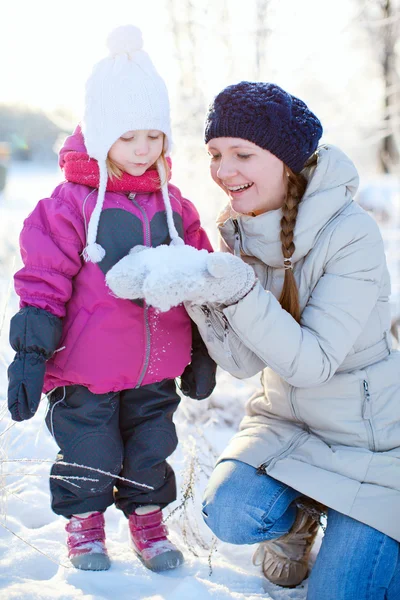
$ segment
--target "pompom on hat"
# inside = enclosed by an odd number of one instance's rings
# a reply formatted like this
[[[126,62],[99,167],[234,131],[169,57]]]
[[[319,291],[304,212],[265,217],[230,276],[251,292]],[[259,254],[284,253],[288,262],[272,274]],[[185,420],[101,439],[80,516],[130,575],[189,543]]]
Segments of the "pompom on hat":
[[[116,140],[127,131],[136,130],[161,130],[165,135],[164,151],[167,155],[171,148],[170,108],[167,88],[164,81],[156,70],[149,56],[143,49],[142,32],[134,25],[125,25],[117,28],[110,33],[107,40],[109,55],[96,64],[86,83],[85,104],[82,125],[82,131],[88,155],[97,160],[99,167],[99,184],[96,205],[89,221],[86,246],[83,253],[86,261],[99,262],[105,257],[105,251],[96,241],[99,222],[104,200],[108,176],[106,163],[108,152]],[[159,158],[157,165],[166,212],[169,231],[172,243],[181,241],[174,224],[163,162]]]
[[[205,127],[205,144],[214,138],[223,137],[240,138],[252,142],[260,147],[269,151],[281,160],[291,169],[297,173],[303,169],[307,160],[316,150],[323,131],[321,123],[302,100],[288,93],[274,83],[241,81],[243,82],[228,86],[217,95],[208,110]]]

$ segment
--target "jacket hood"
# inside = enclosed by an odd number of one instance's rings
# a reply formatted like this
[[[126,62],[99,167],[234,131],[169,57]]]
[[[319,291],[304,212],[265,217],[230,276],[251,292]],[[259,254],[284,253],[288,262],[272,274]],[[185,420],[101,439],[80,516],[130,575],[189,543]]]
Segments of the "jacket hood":
[[[303,174],[308,178],[308,185],[303,200],[315,193],[319,193],[327,190],[345,187],[353,198],[356,194],[359,184],[359,178],[358,173],[354,164],[348,156],[340,149],[332,145],[323,145],[318,148],[318,162],[316,166],[310,169],[304,169]]]
[[[84,153],[88,153],[87,152],[85,145],[83,136],[80,125],[77,125],[73,133],[65,139],[64,143],[59,153],[59,165],[62,170],[65,163],[65,154],[72,151]]]
[[[297,262],[307,254],[314,245],[321,231],[332,218],[352,201],[358,187],[359,179],[357,171],[352,161],[337,147],[330,145],[319,146],[317,165],[303,171],[308,181],[307,188],[299,207],[294,234],[295,251],[292,258],[293,263]],[[267,265],[274,267],[283,267],[283,257],[280,238],[282,210],[278,209],[253,217],[240,214],[237,218],[241,234],[242,249],[244,253],[258,258]],[[230,248],[234,249],[234,240],[235,230],[231,217],[219,225],[220,234]]]

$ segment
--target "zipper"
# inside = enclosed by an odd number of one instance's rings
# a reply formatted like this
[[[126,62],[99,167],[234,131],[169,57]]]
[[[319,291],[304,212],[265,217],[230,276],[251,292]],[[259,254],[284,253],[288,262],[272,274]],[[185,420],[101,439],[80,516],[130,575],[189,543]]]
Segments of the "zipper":
[[[268,265],[264,265],[266,270],[266,278],[265,285],[264,289],[268,291],[269,291],[269,287],[270,269]]]
[[[229,333],[229,323],[226,317],[222,313],[222,318],[224,322],[224,334],[223,343],[225,352],[230,359],[231,357],[238,369],[240,369],[240,365],[238,361],[232,351],[230,345],[228,337]]]
[[[149,365],[151,345],[151,333],[149,321],[149,308],[143,299],[144,305],[144,319],[145,341],[145,356],[142,369],[135,389],[140,387],[144,378]],[[135,200],[136,193],[130,193],[128,197],[139,211],[141,213],[143,220],[145,232],[144,240],[144,244],[147,248],[151,246],[149,221],[146,212]]]
[[[237,219],[232,219],[232,221],[234,228],[235,232],[234,237],[234,255],[240,257],[243,250],[242,243],[241,234]]]
[[[240,229],[239,224],[237,219],[231,218],[234,228],[234,255],[240,257],[246,254],[243,248],[242,235]],[[269,279],[270,275],[270,269],[268,265],[264,265],[266,269],[266,279],[264,289],[268,290]]]
[[[227,356],[233,360],[237,368],[241,368],[240,364],[235,356],[232,352],[229,341],[229,322],[223,313],[221,316],[223,325],[216,315],[211,311],[207,305],[202,305],[201,308],[206,317],[207,333],[206,340],[211,343],[215,336],[223,345],[224,350]]]
[[[367,380],[363,380],[363,388],[364,398],[362,410],[362,416],[364,420],[366,425],[369,442],[370,447],[372,451],[376,451],[376,445],[374,432],[372,424],[372,420],[371,399],[369,389],[369,385]]]
[[[149,364],[151,343],[151,333],[150,329],[148,313],[149,309],[148,305],[145,304],[144,309],[144,314],[145,334],[146,344],[145,357],[143,366],[142,371],[138,380],[138,382],[134,389],[136,389],[140,387],[144,378]]]
[[[218,331],[218,329],[221,329],[221,325],[219,321],[211,311],[207,305],[202,305],[201,309],[204,314],[206,318],[207,332],[207,336],[206,338],[207,342],[212,342],[215,335],[220,342],[224,342],[224,332],[222,335]]]
[[[283,450],[276,455],[271,457],[257,468],[257,474],[263,475],[268,473],[267,472],[268,467],[273,468],[278,461],[283,459],[299,446],[303,438],[308,437],[310,432],[302,430],[301,432],[297,433],[283,449]]]

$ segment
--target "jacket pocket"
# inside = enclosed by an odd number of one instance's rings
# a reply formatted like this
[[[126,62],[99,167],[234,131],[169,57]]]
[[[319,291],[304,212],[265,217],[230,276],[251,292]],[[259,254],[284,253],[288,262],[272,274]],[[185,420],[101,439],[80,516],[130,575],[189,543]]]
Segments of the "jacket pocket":
[[[89,320],[91,315],[82,307],[78,312],[75,318],[68,329],[63,340],[60,345],[61,346],[55,356],[55,365],[63,370],[67,363],[76,342]]]
[[[268,473],[275,465],[278,461],[285,458],[292,452],[305,442],[308,437],[310,436],[309,432],[302,430],[294,435],[288,443],[283,446],[282,450],[278,453],[270,457],[258,467],[257,471],[260,473]]]

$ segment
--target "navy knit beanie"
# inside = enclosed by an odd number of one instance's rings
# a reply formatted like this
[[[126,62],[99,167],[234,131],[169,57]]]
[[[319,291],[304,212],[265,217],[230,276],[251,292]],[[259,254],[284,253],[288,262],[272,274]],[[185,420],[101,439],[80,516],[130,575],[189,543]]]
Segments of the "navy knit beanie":
[[[228,86],[217,95],[209,108],[206,119],[205,134],[205,144],[214,138],[227,137],[240,138],[252,142],[258,146],[269,151],[281,160],[296,173],[300,172],[308,159],[316,150],[323,130],[319,119],[311,112],[303,101],[291,95],[275,84],[271,83],[242,81],[240,83]]]

